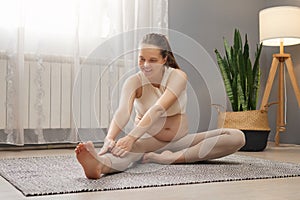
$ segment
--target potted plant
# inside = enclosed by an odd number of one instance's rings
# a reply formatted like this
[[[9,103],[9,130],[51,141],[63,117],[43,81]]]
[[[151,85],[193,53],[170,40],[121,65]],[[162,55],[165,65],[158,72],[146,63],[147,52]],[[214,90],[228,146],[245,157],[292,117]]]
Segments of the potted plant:
[[[259,61],[263,44],[257,45],[255,55],[255,59],[253,65],[252,64],[249,53],[249,47],[246,33],[245,37],[244,46],[239,30],[235,29],[233,45],[230,47],[227,41],[224,37],[224,42],[225,56],[222,57],[217,48],[215,51],[218,65],[223,78],[226,90],[233,112],[219,112],[218,125],[219,127],[232,128],[236,128],[241,130],[245,133],[246,142],[245,146],[240,150],[249,151],[260,151],[265,149],[267,142],[270,129],[268,122],[267,109],[267,105],[265,110],[256,110],[260,85],[260,72]]]

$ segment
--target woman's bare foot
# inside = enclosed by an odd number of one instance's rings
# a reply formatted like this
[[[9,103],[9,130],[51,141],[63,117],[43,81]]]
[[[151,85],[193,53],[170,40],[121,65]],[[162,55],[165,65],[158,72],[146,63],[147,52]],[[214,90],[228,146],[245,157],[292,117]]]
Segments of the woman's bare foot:
[[[145,163],[154,162],[152,163],[166,164],[170,164],[179,162],[180,158],[181,160],[182,155],[181,155],[176,152],[177,153],[174,153],[170,151],[165,151],[161,153],[160,154],[152,152],[146,153],[143,157],[143,158],[142,162]]]
[[[82,143],[78,144],[75,150],[77,159],[82,166],[84,170],[86,177],[90,179],[98,179],[101,177],[101,173],[103,173],[103,168],[106,166],[102,163],[104,163],[104,159],[103,162],[100,157],[97,155],[96,151],[92,142],[88,142],[86,143]]]

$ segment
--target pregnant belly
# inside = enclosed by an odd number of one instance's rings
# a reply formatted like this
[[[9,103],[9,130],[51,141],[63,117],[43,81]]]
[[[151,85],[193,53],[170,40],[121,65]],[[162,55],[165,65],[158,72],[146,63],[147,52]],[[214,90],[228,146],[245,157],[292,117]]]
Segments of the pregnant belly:
[[[152,136],[159,140],[164,141],[168,141],[177,140],[181,138],[187,134],[188,132],[188,127],[187,118],[185,114],[177,114],[177,115],[165,117],[160,118],[150,129],[148,129],[147,133]],[[136,117],[136,124],[138,123],[140,119]]]

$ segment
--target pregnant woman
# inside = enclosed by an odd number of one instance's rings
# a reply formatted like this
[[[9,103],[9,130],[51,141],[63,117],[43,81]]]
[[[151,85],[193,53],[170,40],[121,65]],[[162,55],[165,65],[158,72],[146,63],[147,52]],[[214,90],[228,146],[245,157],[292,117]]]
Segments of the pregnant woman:
[[[188,78],[185,72],[179,67],[171,50],[168,39],[163,34],[151,33],[144,36],[140,44],[139,53],[139,65],[140,71],[128,78],[125,82],[122,89],[118,107],[111,122],[104,144],[99,153],[97,153],[92,143],[93,142],[79,143],[75,150],[77,158],[83,169],[87,178],[94,179],[100,178],[103,174],[107,174],[125,170],[133,164],[138,161],[145,163],[152,162],[163,164],[182,163],[187,163],[218,158],[234,153],[242,147],[245,143],[244,135],[240,130],[232,129],[217,129],[199,133],[188,134],[188,125],[186,113],[187,95],[186,91]],[[133,109],[136,113],[134,128],[123,137],[117,140],[117,138],[129,120]]]

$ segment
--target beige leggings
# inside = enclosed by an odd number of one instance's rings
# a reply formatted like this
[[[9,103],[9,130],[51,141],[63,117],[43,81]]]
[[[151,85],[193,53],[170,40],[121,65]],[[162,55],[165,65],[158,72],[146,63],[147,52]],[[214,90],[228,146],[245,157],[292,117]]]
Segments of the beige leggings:
[[[235,129],[227,129],[217,129],[199,133],[189,134],[180,139],[176,141],[170,142],[165,142],[158,140],[153,137],[141,138],[136,142],[132,151],[122,158],[113,156],[112,154],[108,153],[103,156],[108,157],[111,163],[110,169],[111,167],[111,172],[119,171],[123,171],[142,158],[143,154],[149,152],[153,152],[160,153],[167,150],[179,153],[178,155],[184,156],[185,163],[195,162],[205,160],[213,159],[222,157],[233,153],[240,149],[245,143],[244,133],[239,130]]]

